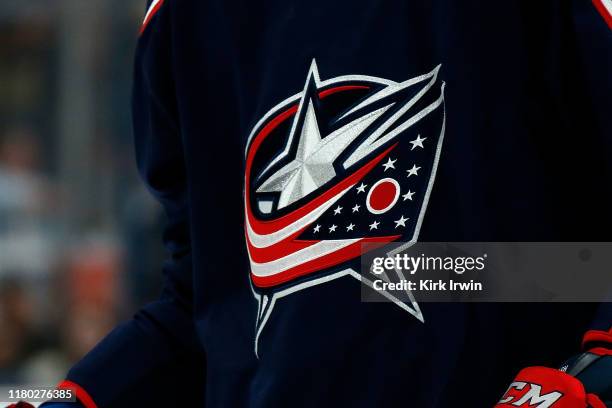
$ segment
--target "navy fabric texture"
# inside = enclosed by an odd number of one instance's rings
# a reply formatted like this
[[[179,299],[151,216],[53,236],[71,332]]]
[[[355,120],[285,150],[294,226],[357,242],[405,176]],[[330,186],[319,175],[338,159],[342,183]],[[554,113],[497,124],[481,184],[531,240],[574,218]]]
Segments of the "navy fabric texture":
[[[360,303],[360,283],[349,276],[279,299],[259,337],[257,357],[254,352],[255,324],[258,308],[249,283],[249,260],[245,243],[243,198],[246,142],[250,131],[260,118],[276,104],[301,91],[313,57],[323,79],[356,73],[401,81],[423,74],[441,63],[439,76],[446,84],[446,134],[435,183],[419,237],[423,241],[610,241],[612,197],[612,33],[589,1],[401,1],[341,0],[283,1],[165,0],[138,40],[133,105],[136,154],[139,171],[152,194],[163,204],[169,218],[164,240],[170,256],[163,269],[166,283],[162,297],[118,328],[71,370],[67,378],[85,388],[100,407],[146,406],[267,407],[492,407],[520,368],[532,365],[555,366],[578,351],[582,334],[590,328],[607,329],[612,321],[609,304],[421,304],[425,324],[390,303]]]

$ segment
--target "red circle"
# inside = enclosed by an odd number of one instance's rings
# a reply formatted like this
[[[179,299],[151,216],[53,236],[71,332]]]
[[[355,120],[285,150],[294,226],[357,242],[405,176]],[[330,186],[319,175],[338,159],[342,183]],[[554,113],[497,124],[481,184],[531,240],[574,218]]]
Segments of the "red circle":
[[[375,187],[371,193],[369,203],[372,208],[377,211],[381,211],[387,208],[392,205],[395,199],[397,191],[397,186],[393,183],[388,181],[384,181],[379,184]]]

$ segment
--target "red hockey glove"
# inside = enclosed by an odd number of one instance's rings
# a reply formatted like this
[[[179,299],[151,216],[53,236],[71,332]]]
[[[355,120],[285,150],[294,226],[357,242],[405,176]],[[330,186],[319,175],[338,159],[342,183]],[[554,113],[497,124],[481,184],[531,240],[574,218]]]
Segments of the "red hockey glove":
[[[495,408],[525,407],[554,408],[601,408],[612,407],[612,328],[609,332],[599,331],[591,331],[586,334],[583,343],[584,352],[566,362],[559,370],[543,367],[531,367],[524,369],[519,373]]]
[[[529,367],[519,372],[519,373],[502,398],[495,407],[500,408],[518,407],[559,408],[605,408],[603,402],[594,394],[587,394],[583,384],[577,379],[559,370],[543,367]]]

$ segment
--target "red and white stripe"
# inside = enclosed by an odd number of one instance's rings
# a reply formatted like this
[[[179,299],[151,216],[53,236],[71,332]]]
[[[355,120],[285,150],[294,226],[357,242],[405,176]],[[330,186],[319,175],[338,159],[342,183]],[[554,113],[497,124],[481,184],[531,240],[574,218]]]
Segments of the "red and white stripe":
[[[140,31],[141,33],[144,32],[149,23],[162,6],[164,2],[164,0],[153,0],[148,9],[143,20],[142,25]]]
[[[594,5],[602,16],[610,28],[612,30],[612,0],[592,0]]]

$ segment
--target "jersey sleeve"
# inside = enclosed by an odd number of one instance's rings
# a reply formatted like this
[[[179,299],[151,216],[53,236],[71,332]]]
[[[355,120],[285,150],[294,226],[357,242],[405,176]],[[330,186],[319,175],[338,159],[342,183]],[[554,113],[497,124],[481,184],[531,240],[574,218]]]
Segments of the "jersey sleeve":
[[[163,267],[164,287],[161,297],[141,310],[129,321],[118,326],[89,353],[69,371],[66,382],[78,387],[85,399],[90,398],[87,407],[160,406],[198,406],[203,399],[205,378],[204,355],[198,342],[193,320],[192,271],[189,226],[189,214],[182,145],[172,76],[171,21],[168,1],[151,1],[140,36],[136,53],[133,96],[133,114],[136,156],[139,172],[150,191],[163,206],[168,219],[163,238],[169,256]]]
[[[584,100],[575,102],[587,107],[590,112],[589,123],[585,123],[583,127],[585,134],[579,136],[592,138],[596,144],[602,149],[604,157],[612,158],[612,121],[610,115],[612,104],[612,0],[574,0],[572,4],[573,12],[573,27],[577,52],[574,64],[583,92]],[[591,330],[606,331],[612,329],[612,292],[608,294],[607,301],[602,303],[591,325]],[[603,174],[595,176],[601,179],[602,185],[609,189],[612,179],[612,160],[606,160]]]

